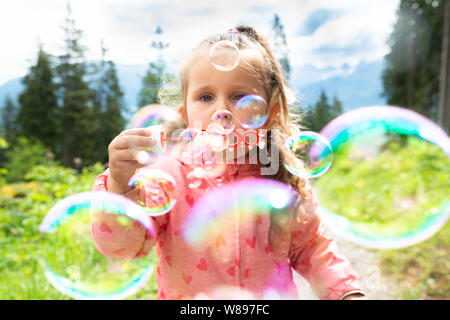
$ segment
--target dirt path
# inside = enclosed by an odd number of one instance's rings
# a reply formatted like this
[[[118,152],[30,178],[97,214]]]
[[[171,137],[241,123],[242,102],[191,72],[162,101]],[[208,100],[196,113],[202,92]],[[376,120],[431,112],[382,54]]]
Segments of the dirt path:
[[[341,239],[334,235],[330,234],[336,241],[340,251],[350,262],[354,270],[359,274],[361,283],[368,299],[375,300],[387,300],[394,299],[394,290],[396,286],[390,279],[388,280],[382,276],[377,257],[376,250],[366,249],[357,245]],[[294,280],[297,286],[300,299],[310,300],[318,299],[311,290],[308,284],[301,276],[294,272]]]

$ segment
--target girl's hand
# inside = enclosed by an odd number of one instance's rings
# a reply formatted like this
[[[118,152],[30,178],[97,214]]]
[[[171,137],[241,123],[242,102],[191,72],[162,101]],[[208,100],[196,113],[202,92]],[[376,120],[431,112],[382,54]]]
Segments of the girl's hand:
[[[137,169],[146,166],[139,163],[136,159],[136,155],[139,150],[146,150],[152,147],[156,144],[155,140],[151,138],[151,131],[147,128],[136,128],[122,131],[119,135],[114,138],[108,147],[110,175],[107,181],[107,190],[114,193],[123,194],[129,190],[128,182]]]

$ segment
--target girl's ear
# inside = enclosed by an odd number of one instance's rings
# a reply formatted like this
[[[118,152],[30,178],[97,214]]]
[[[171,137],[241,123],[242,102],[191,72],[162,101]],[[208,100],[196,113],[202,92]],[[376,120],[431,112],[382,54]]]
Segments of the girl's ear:
[[[187,116],[185,110],[185,106],[182,104],[178,106],[178,112],[181,117],[183,120],[186,126],[187,127],[188,127],[188,123]]]
[[[279,114],[280,109],[278,104],[276,104],[271,108],[270,109],[266,126],[268,128],[270,128],[273,123],[276,119]]]

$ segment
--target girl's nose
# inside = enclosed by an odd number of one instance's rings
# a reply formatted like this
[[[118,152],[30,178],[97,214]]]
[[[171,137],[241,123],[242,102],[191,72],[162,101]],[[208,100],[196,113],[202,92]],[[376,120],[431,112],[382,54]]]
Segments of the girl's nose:
[[[220,110],[222,110],[231,111],[231,106],[232,108],[231,102],[224,98],[220,98],[222,99],[218,99],[216,103],[215,110],[216,112]]]

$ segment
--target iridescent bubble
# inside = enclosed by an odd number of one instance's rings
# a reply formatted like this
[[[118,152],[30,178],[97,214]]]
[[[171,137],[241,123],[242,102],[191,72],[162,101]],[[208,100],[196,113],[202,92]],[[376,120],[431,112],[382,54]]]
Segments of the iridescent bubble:
[[[239,49],[237,47],[233,42],[226,40],[222,40],[213,45],[210,51],[210,59],[213,66],[217,69],[223,71],[230,71],[234,69],[239,65],[240,59]]]
[[[180,133],[179,138],[179,142],[178,146],[180,150],[180,154],[183,160],[187,163],[191,163],[196,161],[203,153],[207,147],[203,138],[203,134],[201,130],[194,128],[187,128]]]
[[[142,150],[137,152],[136,159],[140,164],[147,165],[155,161],[154,160],[154,159],[149,152]]]
[[[278,181],[256,178],[254,179],[246,179],[226,184],[218,188],[211,190],[202,197],[198,199],[188,213],[188,217],[184,229],[183,235],[186,241],[192,245],[196,245],[207,242],[210,239],[215,239],[222,229],[226,229],[231,225],[225,221],[233,218],[238,212],[244,224],[260,216],[275,214],[286,214],[292,209],[297,197],[296,193],[287,185]]]
[[[164,153],[166,150],[165,131],[163,125],[155,125],[148,127],[151,132],[151,137],[148,138],[154,141],[153,146],[145,148],[139,147],[132,139],[130,143],[130,148],[134,151],[136,159],[140,164],[145,165],[149,165],[153,163],[157,160],[158,155]]]
[[[310,178],[315,178],[324,174],[331,166],[333,157],[333,152],[329,142],[326,138],[319,134],[311,131],[305,131],[292,136],[287,139],[284,145],[284,147],[288,149],[300,160],[306,165],[306,175]],[[303,170],[287,163],[283,163],[288,171],[297,176],[303,177]]]
[[[193,170],[187,174],[186,179],[189,188],[191,189],[195,189],[201,186],[203,182],[203,181],[206,177],[206,173],[204,169],[200,168],[194,168],[194,170]]]
[[[228,136],[221,125],[216,123],[210,123],[207,128],[205,133],[207,134],[203,136],[204,143],[208,146],[206,147],[209,148],[213,151],[221,151],[225,149],[228,145]]]
[[[159,132],[164,131],[163,124],[175,121],[180,118],[174,108],[156,104],[152,104],[139,109],[132,117],[127,126],[128,129],[137,128],[152,128],[152,138],[157,143],[150,149],[146,149],[144,150],[136,145],[133,145],[134,141],[132,139],[130,147],[133,151],[137,161],[144,165],[148,165],[152,163],[156,160],[158,154],[165,152],[165,145],[164,141],[161,141],[162,137]]]
[[[126,248],[118,248],[114,253],[114,259],[99,253],[93,240],[93,235],[97,241],[115,240],[113,230],[120,228],[127,233],[146,232],[151,236],[155,235],[149,216],[143,211],[141,207],[125,197],[115,194],[104,192],[87,192],[70,196],[58,202],[46,215],[39,228],[44,240],[52,244],[52,250],[46,250],[39,259],[45,276],[50,283],[60,292],[74,299],[125,299],[137,293],[147,282],[153,273],[154,266],[149,257],[138,257],[136,252],[128,252]]]
[[[127,128],[144,128],[155,125],[161,125],[168,122],[176,121],[179,117],[178,113],[176,112],[174,108],[156,104],[152,104],[141,108],[133,115],[131,119],[127,125]]]
[[[222,130],[224,134],[228,134],[234,130],[235,126],[233,115],[230,111],[226,110],[219,110],[214,113],[214,114],[211,119],[211,124],[215,124],[219,125],[223,128]]]
[[[175,179],[169,174],[163,171],[156,169],[144,168],[137,171],[129,181],[129,186],[133,188],[143,189],[145,193],[145,206],[144,210],[148,215],[155,216],[163,215],[172,209],[176,202],[175,192],[176,188]]]
[[[244,128],[249,129],[256,129],[262,127],[268,119],[268,107],[267,103],[263,97],[256,95],[248,95],[241,98],[232,109],[231,111],[237,120]]]
[[[415,112],[407,109],[389,106],[362,107],[348,112],[330,122],[320,133],[330,141],[334,154],[333,165],[327,173],[318,179],[314,185],[320,205],[319,214],[333,233],[355,243],[366,247],[380,249],[392,249],[412,246],[431,237],[445,225],[450,214],[450,139],[444,131],[430,120]]]
[[[179,105],[179,104],[183,103],[183,99],[182,99],[179,80],[174,74],[168,73],[163,73],[161,77],[161,86],[158,92],[158,97],[159,101],[162,105],[174,107]]]

